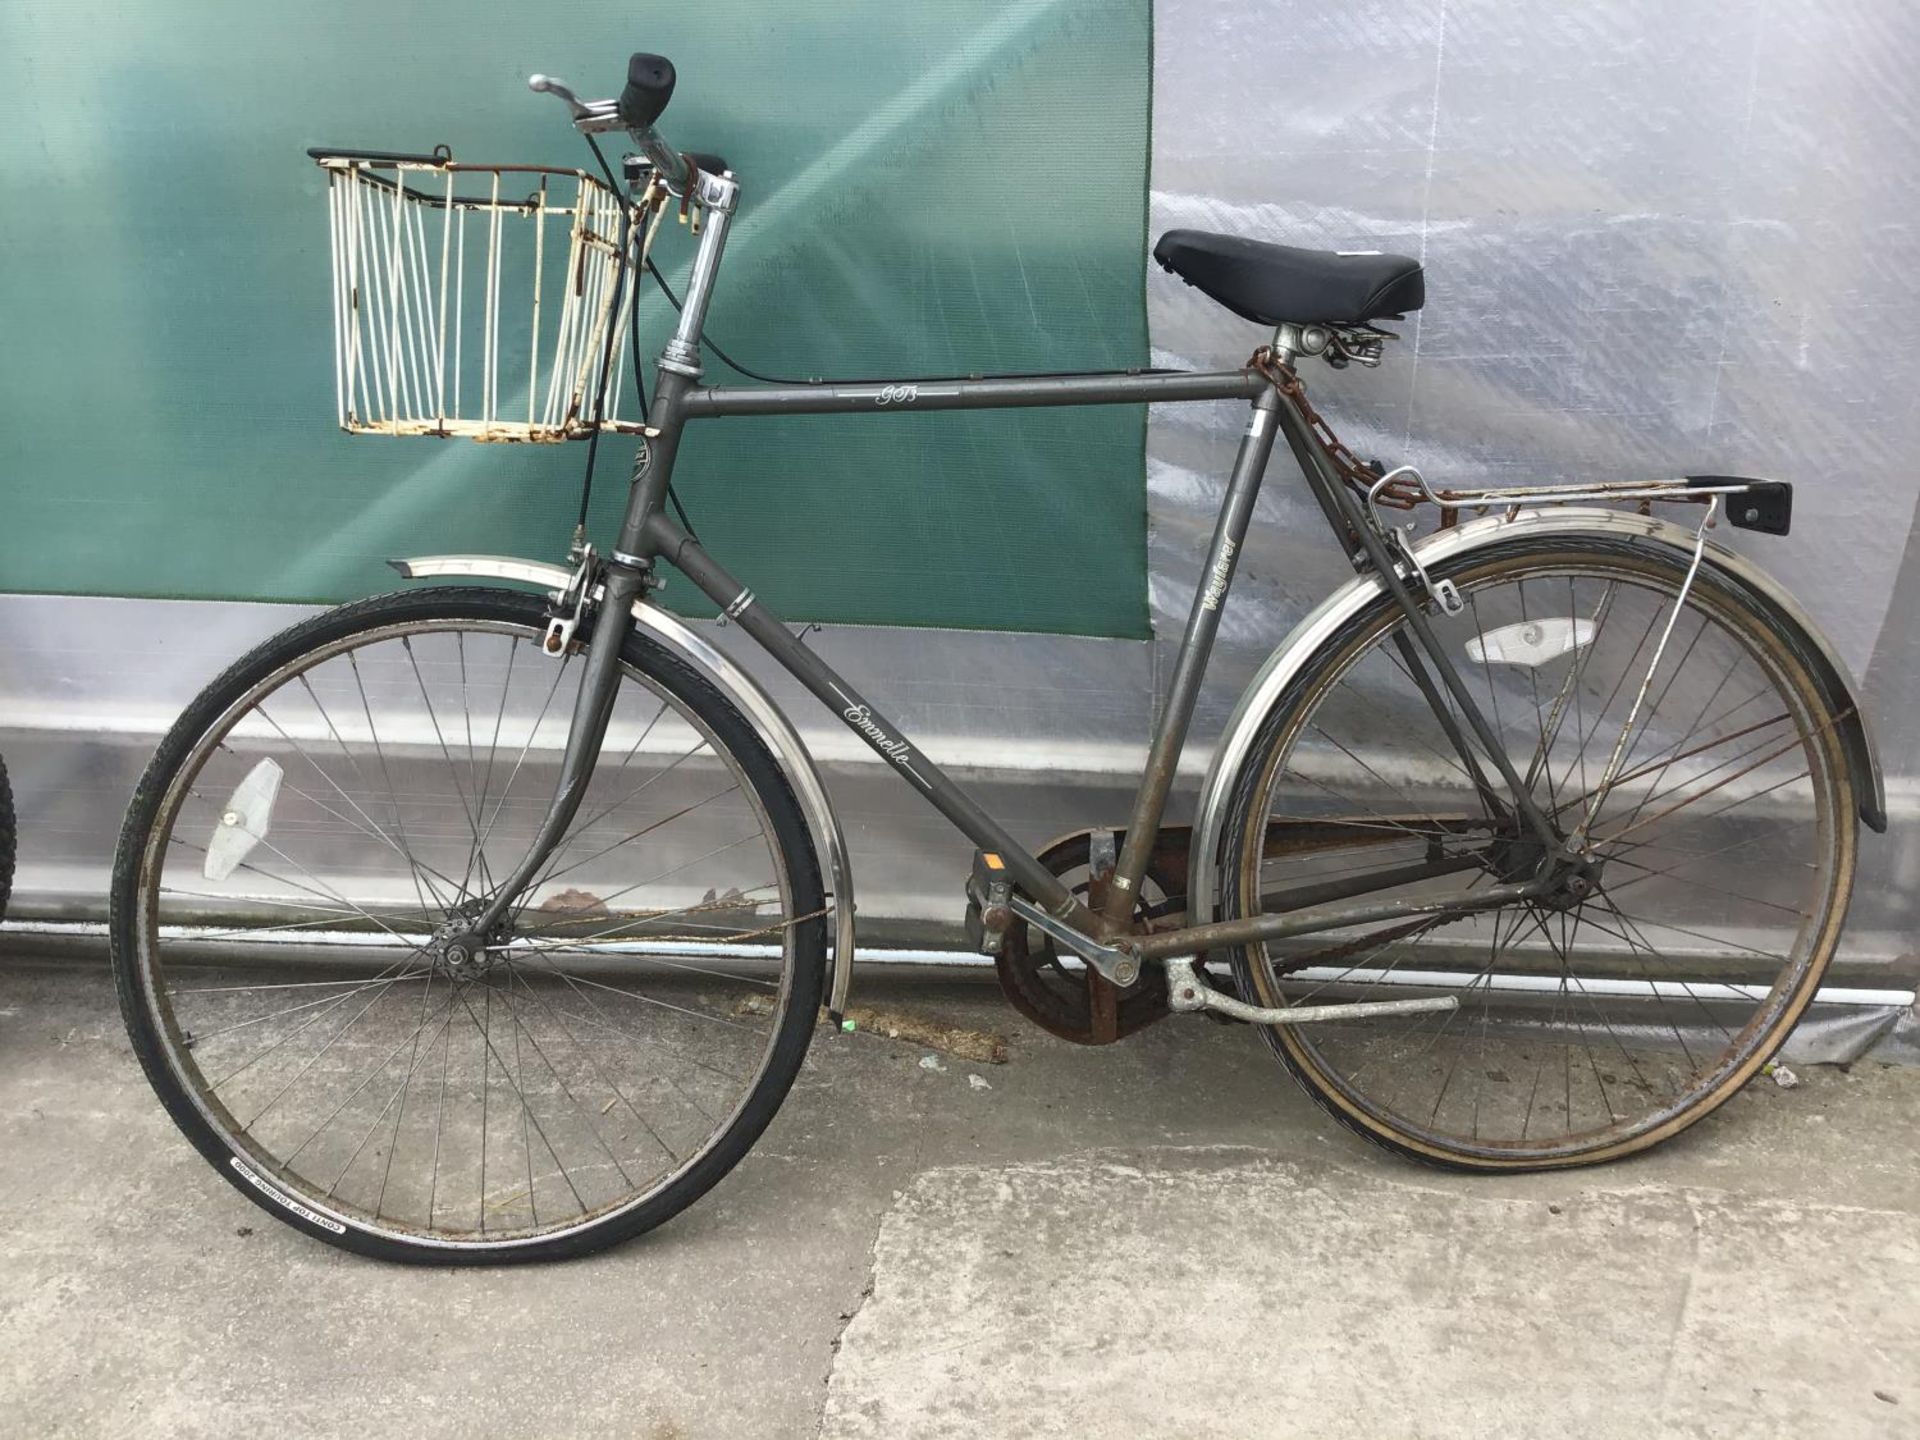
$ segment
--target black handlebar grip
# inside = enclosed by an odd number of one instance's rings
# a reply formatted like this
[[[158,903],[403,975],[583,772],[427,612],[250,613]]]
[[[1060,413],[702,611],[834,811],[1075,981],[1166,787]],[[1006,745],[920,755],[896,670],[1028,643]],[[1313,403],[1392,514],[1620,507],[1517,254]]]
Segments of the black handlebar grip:
[[[651,127],[669,103],[676,83],[676,75],[672,63],[664,56],[637,52],[630,58],[627,82],[616,103],[621,120],[634,129]]]

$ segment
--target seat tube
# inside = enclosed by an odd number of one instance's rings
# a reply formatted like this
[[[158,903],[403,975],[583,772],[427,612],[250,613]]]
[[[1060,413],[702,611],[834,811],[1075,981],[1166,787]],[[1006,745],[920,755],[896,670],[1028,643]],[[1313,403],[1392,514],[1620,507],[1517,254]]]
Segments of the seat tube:
[[[1243,435],[1187,622],[1172,680],[1103,909],[1104,917],[1117,926],[1127,924],[1131,916],[1163,814],[1220,621],[1220,616],[1278,428],[1279,396],[1269,386],[1254,399],[1249,426]]]

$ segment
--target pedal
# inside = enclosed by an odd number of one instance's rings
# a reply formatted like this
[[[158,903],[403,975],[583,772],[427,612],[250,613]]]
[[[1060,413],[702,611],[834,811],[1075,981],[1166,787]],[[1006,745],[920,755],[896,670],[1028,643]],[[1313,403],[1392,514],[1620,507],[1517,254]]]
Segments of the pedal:
[[[970,942],[979,953],[996,956],[1001,954],[1007,929],[1014,919],[1010,908],[1011,880],[1002,858],[993,852],[975,851],[966,889],[969,901],[965,922]]]

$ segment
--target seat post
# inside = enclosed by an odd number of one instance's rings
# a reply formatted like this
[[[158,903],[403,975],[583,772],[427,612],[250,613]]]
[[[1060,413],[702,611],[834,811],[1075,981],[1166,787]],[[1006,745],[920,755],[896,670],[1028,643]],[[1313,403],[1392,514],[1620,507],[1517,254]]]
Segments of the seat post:
[[[1290,322],[1278,324],[1273,333],[1271,352],[1282,365],[1290,366],[1298,358],[1324,355],[1333,343],[1335,337],[1329,327],[1317,324],[1304,326]]]

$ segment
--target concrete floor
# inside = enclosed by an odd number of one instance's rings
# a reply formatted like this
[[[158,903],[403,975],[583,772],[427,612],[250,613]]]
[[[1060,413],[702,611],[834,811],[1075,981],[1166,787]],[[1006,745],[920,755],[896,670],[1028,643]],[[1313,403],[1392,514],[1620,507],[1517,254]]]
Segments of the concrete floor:
[[[1762,1081],[1689,1136],[1640,1161],[1568,1175],[1477,1181],[1416,1169],[1369,1150],[1320,1116],[1245,1031],[1172,1020],[1107,1051],[1081,1051],[1026,1028],[978,983],[868,984],[863,996],[1009,1034],[1010,1063],[921,1068],[922,1050],[874,1036],[820,1036],[799,1087],[759,1149],[714,1194],[665,1229],[597,1259],[547,1268],[429,1273],[358,1260],[303,1239],[242,1202],[173,1132],[134,1066],[101,968],[15,957],[0,962],[0,1426],[3,1435],[824,1436],[1920,1435],[1920,1069],[1805,1070],[1792,1091]]]

